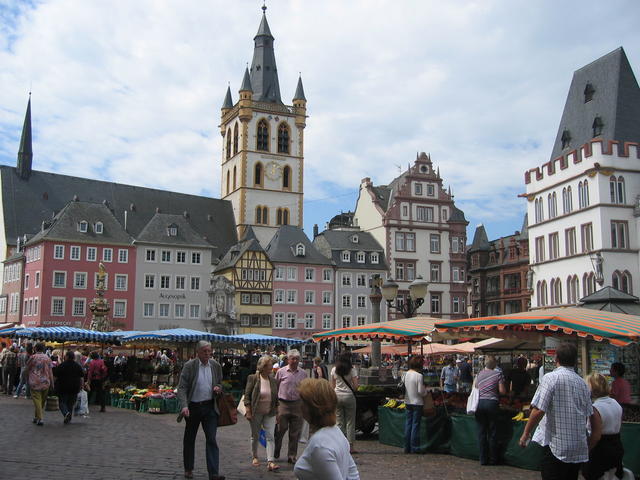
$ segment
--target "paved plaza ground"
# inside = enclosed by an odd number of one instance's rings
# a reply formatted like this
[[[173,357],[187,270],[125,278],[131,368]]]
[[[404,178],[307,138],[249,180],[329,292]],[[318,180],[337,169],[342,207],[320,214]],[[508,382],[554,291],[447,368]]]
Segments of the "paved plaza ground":
[[[33,412],[31,400],[15,399],[1,395],[0,400],[0,416],[3,430],[0,436],[0,478],[44,478],[52,480],[131,479],[182,479],[182,437],[185,423],[177,424],[173,414],[158,415],[108,407],[106,413],[98,413],[99,408],[92,405],[90,418],[76,418],[68,425],[63,425],[60,412],[46,412],[44,427],[38,427],[31,423]],[[527,480],[540,478],[539,473],[505,466],[481,467],[477,462],[448,455],[404,455],[401,449],[380,444],[375,436],[357,441],[355,447],[360,453],[354,456],[362,479],[443,480],[456,479]],[[293,479],[292,466],[281,462],[281,470],[276,473],[266,472],[266,466],[254,467],[250,466],[249,424],[242,417],[237,425],[218,429],[218,441],[221,451],[221,474],[230,480]],[[207,476],[204,454],[204,437],[201,430],[197,441],[195,478],[205,480]]]

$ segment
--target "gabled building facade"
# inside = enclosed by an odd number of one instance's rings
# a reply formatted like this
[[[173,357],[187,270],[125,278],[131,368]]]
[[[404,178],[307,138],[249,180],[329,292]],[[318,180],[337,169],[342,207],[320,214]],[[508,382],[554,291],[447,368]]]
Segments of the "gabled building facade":
[[[529,310],[530,292],[528,283],[529,267],[529,255],[527,225],[526,215],[521,232],[517,231],[512,235],[489,241],[484,225],[479,225],[476,229],[472,244],[467,248],[468,262],[468,282],[470,286],[470,298],[471,310],[467,313],[474,317],[508,314]]]
[[[35,235],[24,246],[23,302],[22,321],[27,327],[40,326],[68,326],[89,328],[92,316],[88,306],[96,296],[97,278],[100,263],[106,267],[105,297],[111,308],[108,316],[115,327],[127,330],[134,329],[135,272],[136,254],[132,238],[124,229],[105,205],[86,202],[71,201],[49,222],[43,223],[42,230]]]
[[[221,113],[220,133],[223,137],[221,197],[232,203],[237,225],[238,235],[242,237],[246,228],[251,225],[261,245],[266,246],[280,225],[292,225],[303,228],[304,129],[306,125],[306,99],[300,77],[291,105],[285,105],[281,98],[274,49],[274,38],[270,31],[265,12],[262,19],[254,41],[254,52],[251,67],[246,69],[239,91],[239,100],[233,103],[230,87],[227,90]]]
[[[267,255],[255,236],[252,227],[249,226],[245,231],[246,235],[239,243],[231,247],[220,263],[216,266],[214,282],[220,275],[230,281],[234,288],[235,294],[235,313],[237,321],[235,325],[235,332],[242,334],[251,333],[272,335],[273,266]]]
[[[526,194],[529,223],[529,246],[533,277],[532,308],[562,305],[576,305],[581,297],[592,294],[602,286],[609,286],[636,296],[640,293],[639,241],[640,159],[640,89],[623,49],[619,48],[574,72],[550,160],[540,167],[533,168],[525,173]]]
[[[135,240],[137,262],[136,266],[137,276],[136,280],[135,329],[150,330],[173,328],[203,329],[208,299],[207,291],[211,269],[213,246],[190,224],[189,215],[177,215],[156,213]]]
[[[292,226],[282,226],[278,230],[265,250],[274,267],[273,286],[273,336],[308,339],[314,331],[331,328],[334,323],[334,305],[322,302],[326,295],[335,298],[334,285],[334,270],[331,260],[320,253],[308,239],[302,229]]]
[[[424,305],[417,312],[432,316],[453,319],[466,317],[465,299],[467,295],[465,278],[466,262],[465,246],[467,222],[462,211],[456,208],[450,191],[445,190],[439,171],[435,169],[429,156],[420,152],[412,166],[388,185],[374,186],[368,177],[362,181],[354,215],[354,224],[371,234],[384,248],[391,275],[400,287],[399,296],[402,300],[408,297],[410,284],[418,275],[430,283]]]
[[[3,323],[21,323],[22,313],[23,283],[23,273],[25,262],[25,257],[19,244],[18,246],[4,263],[3,275],[2,292],[0,296],[0,321]]]
[[[336,226],[314,236],[313,244],[321,253],[331,260],[335,268],[334,285],[335,299],[329,291],[323,293],[322,303],[328,305],[334,302],[335,306],[334,316],[336,325],[323,325],[323,328],[340,328],[358,325],[366,325],[372,323],[373,309],[370,299],[372,278],[376,275],[386,281],[388,270],[383,248],[369,232],[363,232],[359,228],[351,226]],[[386,304],[383,300],[380,305],[381,311],[380,320],[387,320]],[[330,221],[330,226],[335,223]]]

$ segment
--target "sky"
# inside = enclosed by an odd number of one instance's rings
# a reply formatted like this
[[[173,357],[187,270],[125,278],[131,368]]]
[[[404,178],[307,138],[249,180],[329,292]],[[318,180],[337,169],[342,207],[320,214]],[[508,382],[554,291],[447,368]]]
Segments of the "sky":
[[[267,16],[274,39],[282,101],[291,104],[299,74],[303,79],[309,117],[305,131],[305,232],[311,236],[313,223],[323,229],[334,214],[354,209],[361,178],[370,177],[375,185],[387,184],[413,162],[418,152],[427,152],[468,220],[469,242],[477,225],[483,224],[491,240],[521,229],[527,201],[517,196],[525,191],[524,172],[549,160],[573,71],[622,45],[637,76],[640,63],[640,36],[637,29],[640,7],[638,0],[607,2],[584,0],[480,0],[476,1],[394,0],[267,0]],[[244,70],[253,55],[253,42],[262,14],[262,0],[21,0],[0,0],[0,164],[15,165],[29,90],[32,94],[33,169],[215,197],[220,197],[222,138],[219,131],[220,109],[228,84],[236,102]]]

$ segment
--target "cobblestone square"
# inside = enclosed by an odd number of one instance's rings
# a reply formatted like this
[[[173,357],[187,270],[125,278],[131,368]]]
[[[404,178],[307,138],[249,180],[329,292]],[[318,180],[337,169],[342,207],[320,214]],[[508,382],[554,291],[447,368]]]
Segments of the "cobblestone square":
[[[76,418],[68,425],[64,425],[62,415],[58,412],[46,411],[44,427],[38,427],[31,423],[33,412],[31,400],[9,398],[3,395],[0,399],[4,433],[0,437],[0,478],[46,478],[52,480],[85,479],[183,479],[182,458],[182,437],[185,424],[177,424],[173,414],[156,415],[109,407],[106,413],[98,413],[99,407],[92,406],[89,418]],[[357,441],[355,446],[359,453],[354,456],[363,480],[397,478],[405,480],[422,479],[427,480],[482,479],[501,480],[514,479],[531,480],[539,478],[539,473],[505,466],[491,467],[480,467],[477,462],[446,455],[404,455],[401,449],[379,444],[376,437]],[[218,429],[218,441],[221,452],[221,474],[230,480],[294,479],[291,466],[284,462],[278,472],[267,472],[265,463],[257,468],[250,465],[249,424],[241,417],[237,425]],[[202,480],[207,478],[204,454],[204,437],[201,430],[197,441],[195,478]]]

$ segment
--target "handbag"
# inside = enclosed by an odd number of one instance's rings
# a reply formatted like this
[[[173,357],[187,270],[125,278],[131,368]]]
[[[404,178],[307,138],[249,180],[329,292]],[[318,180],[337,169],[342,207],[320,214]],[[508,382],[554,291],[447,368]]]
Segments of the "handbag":
[[[243,394],[237,406],[237,412],[244,416],[246,416],[247,411],[246,408],[244,401],[245,401],[245,395]]]
[[[237,423],[237,414],[238,412],[236,406],[235,401],[232,395],[227,393],[222,393],[224,394],[219,395],[216,400],[219,412],[218,421],[218,427],[233,425]]]
[[[475,385],[472,389],[467,401],[467,403],[466,410],[467,414],[474,414],[477,408],[479,399],[479,391],[478,389]]]

